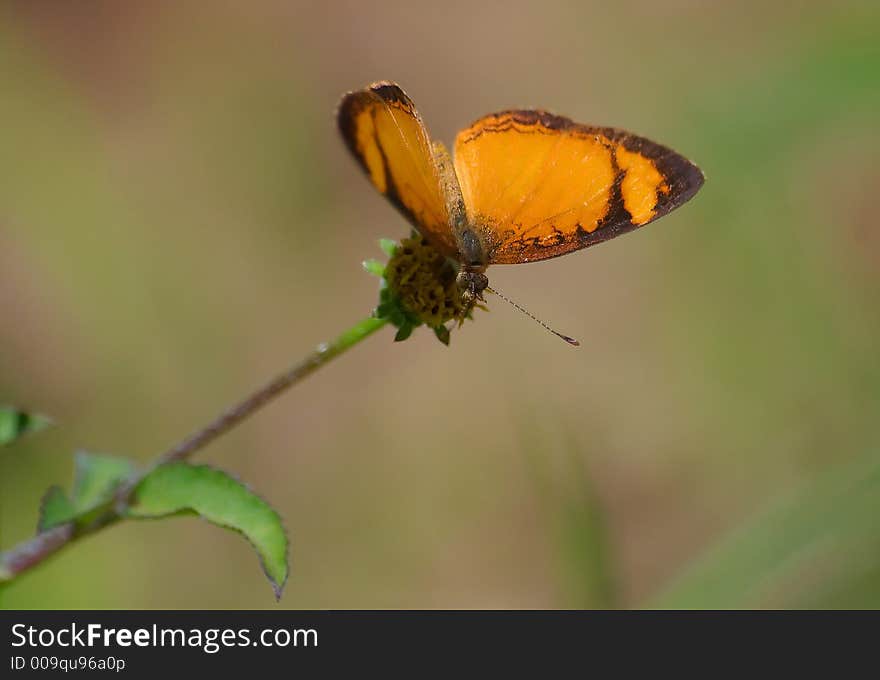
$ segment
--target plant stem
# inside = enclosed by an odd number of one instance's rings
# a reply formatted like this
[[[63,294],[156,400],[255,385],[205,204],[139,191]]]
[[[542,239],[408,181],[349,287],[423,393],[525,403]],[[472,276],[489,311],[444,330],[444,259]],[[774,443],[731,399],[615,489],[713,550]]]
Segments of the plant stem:
[[[333,342],[320,345],[304,360],[268,383],[237,404],[229,408],[221,414],[211,423],[168,450],[158,458],[156,466],[185,459],[251,415],[263,406],[334,358],[364,339],[387,323],[384,319],[371,317],[362,321],[341,335]]]
[[[9,582],[83,536],[88,535],[123,519],[131,493],[143,477],[158,466],[186,459],[231,429],[287,390],[385,325],[387,320],[369,316],[343,333],[332,342],[321,344],[302,361],[276,377],[244,399],[221,413],[215,420],[172,447],[158,457],[145,473],[137,475],[121,488],[113,501],[107,504],[106,512],[87,525],[79,526],[72,522],[48,530],[0,554],[0,586]]]

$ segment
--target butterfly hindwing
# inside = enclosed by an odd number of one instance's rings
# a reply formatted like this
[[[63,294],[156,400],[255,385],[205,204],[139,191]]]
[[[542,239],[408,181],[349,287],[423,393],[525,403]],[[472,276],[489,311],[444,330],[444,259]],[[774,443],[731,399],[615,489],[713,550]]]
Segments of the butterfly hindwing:
[[[337,115],[339,129],[349,149],[366,172],[373,185],[395,205],[420,232],[445,254],[453,255],[456,251],[454,238],[450,229],[447,209],[438,168],[434,160],[432,147],[426,130],[413,103],[400,87],[391,82],[378,82],[362,90],[347,94],[340,104]]]
[[[693,196],[703,183],[702,172],[685,158],[663,146],[621,130],[586,126],[542,111],[515,110],[485,116],[458,134],[454,151],[454,164],[471,224],[480,231],[487,245],[488,264],[520,263],[556,257],[609,239],[644,225],[664,215]]]

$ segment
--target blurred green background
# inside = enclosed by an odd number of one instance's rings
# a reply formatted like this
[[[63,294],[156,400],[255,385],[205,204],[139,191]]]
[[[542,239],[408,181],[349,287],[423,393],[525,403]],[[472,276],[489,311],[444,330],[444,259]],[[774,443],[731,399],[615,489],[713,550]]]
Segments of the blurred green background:
[[[4,1],[0,18],[0,399],[50,414],[60,425],[0,452],[0,545],[8,547],[33,533],[39,497],[50,483],[70,481],[74,449],[129,455],[145,462],[272,375],[365,315],[376,305],[376,284],[359,263],[378,254],[377,238],[407,234],[404,221],[367,183],[336,135],[333,112],[341,94],[378,79],[397,79],[417,103],[433,136],[446,141],[476,117],[501,108],[539,106],[588,123],[623,127],[670,145],[702,166],[708,182],[692,202],[644,231],[562,259],[489,271],[494,285],[583,344],[571,349],[501,303],[454,335],[448,350],[423,329],[403,344],[386,328],[198,456],[232,471],[280,510],[293,541],[293,565],[282,608],[466,607],[880,607],[880,197],[880,6],[875,2],[457,2],[45,3]],[[3,595],[3,607],[198,608],[276,607],[247,542],[193,518],[121,525],[89,538],[14,584]]]

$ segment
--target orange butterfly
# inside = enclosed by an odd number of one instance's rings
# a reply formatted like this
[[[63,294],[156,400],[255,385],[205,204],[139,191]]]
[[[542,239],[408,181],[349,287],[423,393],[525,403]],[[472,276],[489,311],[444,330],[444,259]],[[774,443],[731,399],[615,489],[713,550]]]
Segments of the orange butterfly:
[[[456,135],[453,159],[442,143],[431,140],[412,101],[397,84],[383,81],[344,96],[337,113],[338,126],[346,144],[374,184],[441,253],[461,263],[457,281],[466,307],[472,305],[488,287],[487,266],[494,264],[512,264],[542,260],[579,250],[648,224],[689,200],[705,181],[702,172],[686,158],[659,144],[619,129],[588,126],[539,110],[510,110],[484,116]]]

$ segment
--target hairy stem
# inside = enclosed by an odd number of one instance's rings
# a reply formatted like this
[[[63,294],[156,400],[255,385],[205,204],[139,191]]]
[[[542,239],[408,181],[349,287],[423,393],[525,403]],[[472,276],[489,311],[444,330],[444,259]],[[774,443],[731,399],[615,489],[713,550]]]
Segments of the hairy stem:
[[[140,480],[151,470],[161,465],[186,459],[230,430],[291,387],[375,332],[388,322],[384,319],[369,317],[358,323],[331,342],[320,345],[302,361],[276,377],[247,397],[224,411],[213,421],[157,457],[146,473],[138,475],[122,487],[113,502],[107,504],[107,510],[87,525],[78,525],[73,522],[42,532],[5,552],[0,554],[0,585],[8,582],[42,562],[76,540],[110,525],[123,518],[130,495]]]

